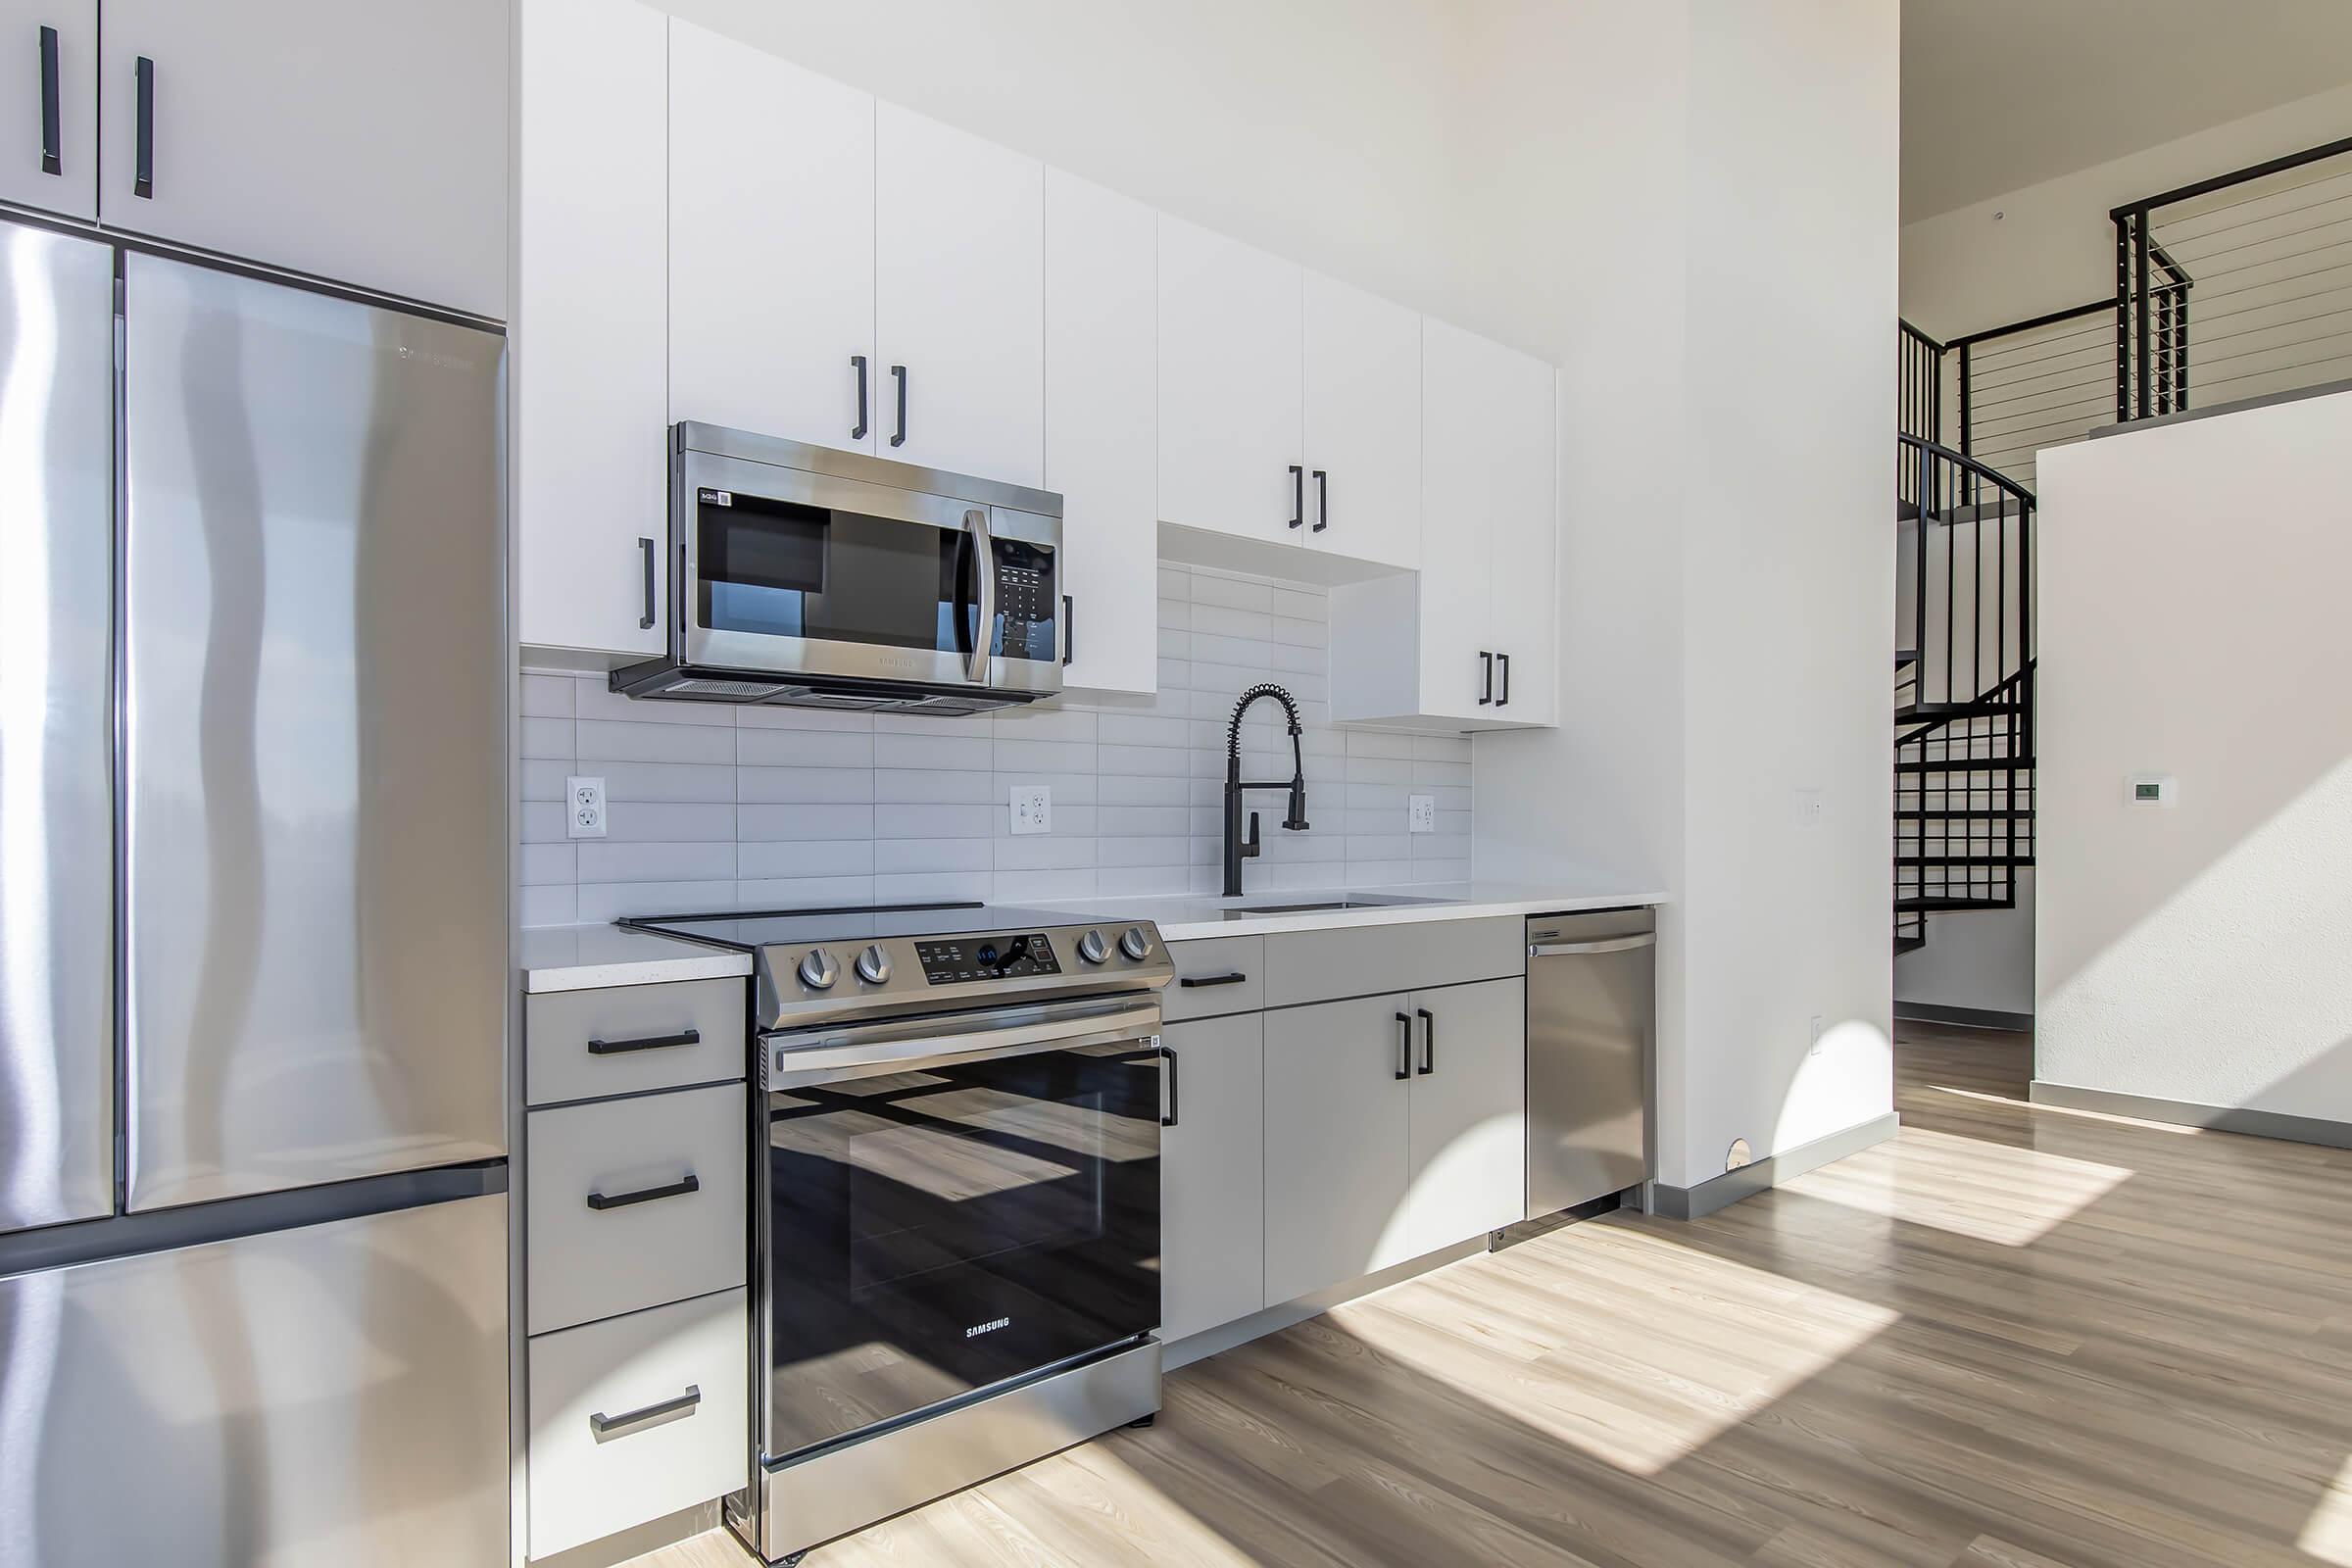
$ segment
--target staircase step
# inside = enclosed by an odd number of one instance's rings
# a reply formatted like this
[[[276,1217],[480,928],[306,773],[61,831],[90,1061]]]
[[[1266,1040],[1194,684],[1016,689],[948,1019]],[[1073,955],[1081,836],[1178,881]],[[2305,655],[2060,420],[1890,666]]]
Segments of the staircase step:
[[[2012,768],[2025,772],[2035,767],[2034,760],[2030,756],[2021,758],[1974,758],[1920,760],[1916,759],[1898,760],[1895,764],[1896,771],[1913,773],[1954,771],[2006,771]]]
[[[1918,651],[1914,649],[1896,649],[1894,657],[1896,668],[1908,663],[1917,663],[1919,657]]]
[[[1898,808],[1893,813],[1896,820],[1925,821],[2029,821],[2035,815],[2032,807],[1984,808]]]
[[[1921,703],[1895,709],[1893,716],[1897,723],[1924,720],[1940,720],[2020,712],[2023,706],[2011,700],[1990,699],[1952,703]]]
[[[2014,899],[1973,899],[1949,896],[1896,898],[1892,906],[1896,912],[1929,912],[2001,909],[2016,907]]]
[[[1893,951],[1895,957],[1922,948],[1926,945],[1926,938],[1922,936],[1896,936],[1893,941]]]
[[[2033,855],[2029,853],[2008,855],[1949,855],[1896,856],[1893,862],[1896,866],[1924,867],[1928,866],[1978,867],[2030,866],[2034,863]]]

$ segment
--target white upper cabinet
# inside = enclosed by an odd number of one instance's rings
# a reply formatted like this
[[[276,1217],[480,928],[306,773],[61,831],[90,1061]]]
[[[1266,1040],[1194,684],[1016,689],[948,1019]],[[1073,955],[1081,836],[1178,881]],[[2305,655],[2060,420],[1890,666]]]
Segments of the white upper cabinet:
[[[1553,370],[1543,362],[1441,321],[1425,318],[1422,337],[1421,550],[1418,573],[1342,586],[1332,593],[1332,708],[1340,722],[1452,723],[1464,729],[1526,727],[1554,723],[1557,536]]]
[[[636,0],[518,0],[516,292],[511,375],[518,639],[526,645],[644,658],[661,654],[666,639],[666,124],[665,16]]]
[[[1421,561],[1423,345],[1418,314],[1333,279],[1308,271],[1303,290],[1304,461],[1308,470],[1306,544],[1323,551],[1404,569]]]
[[[96,77],[101,134],[97,214],[106,225],[484,317],[507,316],[510,18],[507,4],[472,0],[106,0]],[[10,107],[34,100],[8,93]]]
[[[1068,686],[1148,694],[1157,687],[1155,215],[1152,209],[1056,170],[1047,171],[1045,195],[1045,486],[1065,499],[1060,572],[1072,602]]]
[[[875,438],[886,423],[886,379],[875,360],[876,104],[871,96],[683,21],[671,21],[669,39],[669,411],[672,420],[698,420],[842,449],[888,452]]]
[[[0,118],[0,199],[87,220],[97,217],[98,0],[0,0],[0,40],[5,40],[5,66],[0,66],[0,99],[10,111]]]
[[[1158,220],[1159,520],[1267,542],[1296,541],[1303,536],[1303,271],[1292,264],[1164,214]]]
[[[876,121],[875,303],[881,456],[1033,487],[1041,485],[1044,466],[1045,338],[1045,169],[1041,163],[884,102]]]

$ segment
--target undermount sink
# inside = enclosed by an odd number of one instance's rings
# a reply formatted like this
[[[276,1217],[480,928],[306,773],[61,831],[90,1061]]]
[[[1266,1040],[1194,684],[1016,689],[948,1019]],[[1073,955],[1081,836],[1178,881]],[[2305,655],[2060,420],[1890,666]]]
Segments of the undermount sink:
[[[1452,902],[1441,899],[1398,896],[1348,896],[1332,900],[1275,905],[1260,905],[1227,908],[1222,912],[1225,919],[1241,919],[1276,914],[1433,905]]]

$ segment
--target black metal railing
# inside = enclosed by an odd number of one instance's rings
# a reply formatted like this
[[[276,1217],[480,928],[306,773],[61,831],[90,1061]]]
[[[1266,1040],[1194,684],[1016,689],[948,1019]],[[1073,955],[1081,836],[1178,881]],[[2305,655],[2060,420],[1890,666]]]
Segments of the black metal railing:
[[[2352,137],[2165,191],[2112,210],[2116,260],[2113,418],[2130,421],[2294,390],[2352,377]]]
[[[2113,335],[2112,301],[2103,299],[1957,337],[1946,346],[1954,367],[1957,420],[1954,442],[1960,452],[2034,491],[2036,481],[2036,454],[2042,449],[2085,439],[2090,428],[2111,418]]]
[[[1905,320],[1898,320],[1898,431],[1931,442],[1942,440],[1942,399],[1945,346]],[[1897,450],[1897,494],[1900,501],[1915,502],[1916,471]]]
[[[1907,478],[1899,486],[1894,838],[1896,942],[1899,951],[1925,940],[1924,916],[1931,911],[2013,906],[2019,870],[2033,860],[2034,494],[2017,480],[1951,447],[1903,431],[1896,452]]]

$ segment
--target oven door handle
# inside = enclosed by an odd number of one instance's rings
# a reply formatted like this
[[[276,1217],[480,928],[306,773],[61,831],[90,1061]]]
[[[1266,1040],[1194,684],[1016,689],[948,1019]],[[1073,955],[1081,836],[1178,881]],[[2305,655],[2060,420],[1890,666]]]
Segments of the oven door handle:
[[[964,514],[965,521],[973,542],[975,590],[978,612],[978,624],[967,665],[967,679],[976,686],[988,683],[994,638],[993,633],[996,594],[995,559],[987,510],[973,507]]]
[[[762,1038],[768,1055],[766,1088],[787,1089],[990,1058],[1154,1039],[1160,1030],[1160,1012],[1155,1004],[1086,1007],[1065,1012],[1041,1008],[1042,1015],[1004,1027],[938,1032],[934,1027],[909,1033],[907,1025],[881,1023],[844,1030],[818,1032],[807,1045],[784,1045],[781,1035]]]

